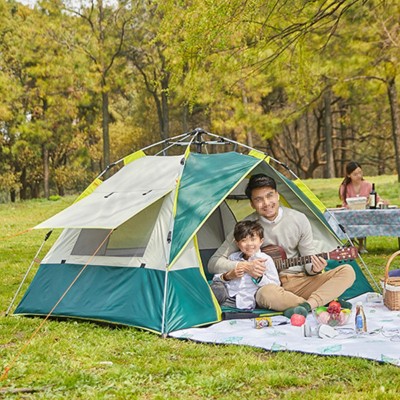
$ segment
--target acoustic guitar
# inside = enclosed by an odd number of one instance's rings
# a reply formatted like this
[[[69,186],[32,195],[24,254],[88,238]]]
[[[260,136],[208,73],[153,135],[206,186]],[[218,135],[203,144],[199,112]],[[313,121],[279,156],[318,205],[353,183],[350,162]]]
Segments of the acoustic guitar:
[[[290,258],[288,259],[286,254],[283,248],[279,246],[275,245],[268,245],[261,248],[261,251],[265,253],[270,256],[273,260],[278,271],[279,272],[288,268],[298,265],[303,265],[311,262],[311,255],[307,256],[302,256]],[[315,255],[325,259],[326,260],[332,259],[337,261],[352,260],[358,257],[358,251],[356,247],[338,247],[330,252],[317,254]]]

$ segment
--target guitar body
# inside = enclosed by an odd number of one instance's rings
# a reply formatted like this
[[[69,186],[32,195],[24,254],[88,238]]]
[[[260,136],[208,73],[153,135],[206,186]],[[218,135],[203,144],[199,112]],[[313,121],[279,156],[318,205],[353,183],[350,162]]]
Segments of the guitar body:
[[[286,260],[287,258],[286,252],[285,252],[283,248],[277,245],[268,245],[261,248],[261,251],[268,255],[275,261]]]

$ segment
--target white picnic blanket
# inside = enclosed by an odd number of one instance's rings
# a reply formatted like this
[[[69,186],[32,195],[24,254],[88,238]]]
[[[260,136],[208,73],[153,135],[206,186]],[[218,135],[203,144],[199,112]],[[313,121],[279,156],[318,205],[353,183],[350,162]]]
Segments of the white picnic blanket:
[[[336,337],[323,337],[323,331],[319,331],[319,327],[312,314],[307,317],[307,328],[309,337],[305,336],[305,327],[291,326],[287,317],[279,316],[272,317],[272,326],[256,329],[253,319],[229,320],[223,321],[207,327],[183,329],[169,334],[171,337],[209,343],[245,345],[261,348],[272,351],[295,351],[323,355],[348,356],[369,359],[400,366],[400,311],[390,311],[380,302],[367,302],[367,293],[351,300],[353,305],[362,300],[366,316],[368,333],[362,334],[356,334],[354,328],[354,306],[351,316],[346,324],[335,328]]]

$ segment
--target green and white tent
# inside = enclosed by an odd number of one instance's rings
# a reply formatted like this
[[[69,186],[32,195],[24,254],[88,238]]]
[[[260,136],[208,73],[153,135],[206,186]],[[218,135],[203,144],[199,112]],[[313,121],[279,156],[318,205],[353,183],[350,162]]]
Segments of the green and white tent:
[[[276,179],[283,203],[306,214],[311,222],[315,240],[315,247],[318,252],[330,251],[341,244],[323,217],[321,203],[308,192],[305,186],[290,180],[272,166],[268,157],[264,154],[245,147],[247,154],[232,151],[215,154],[195,153],[190,150],[204,146],[203,131],[196,131],[170,139],[170,146],[185,150],[180,155],[147,155],[144,149],[120,160],[124,167],[103,182],[98,177],[73,205],[35,227],[36,229],[63,228],[62,232],[42,262],[33,280],[14,313],[22,315],[69,317],[135,326],[162,334],[185,328],[209,324],[221,320],[221,310],[210,289],[206,267],[207,261],[237,221],[252,211],[243,193],[250,174],[265,173]],[[348,298],[373,290],[356,264],[357,282],[348,292]],[[229,140],[208,133],[215,143],[227,144]]]

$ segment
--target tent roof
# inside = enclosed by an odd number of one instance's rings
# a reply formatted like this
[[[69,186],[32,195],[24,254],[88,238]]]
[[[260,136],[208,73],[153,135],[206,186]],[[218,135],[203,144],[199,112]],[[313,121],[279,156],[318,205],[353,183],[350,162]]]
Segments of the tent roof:
[[[112,229],[116,228],[133,216],[174,189],[182,169],[182,156],[159,157],[155,156],[147,156],[138,159],[124,167],[94,190],[94,192],[71,206],[45,221],[34,227],[35,229],[48,228],[91,228]]]
[[[174,259],[198,230],[203,222],[218,206],[226,197],[255,166],[262,162],[262,160],[254,157],[245,155],[235,152],[226,152],[228,153],[210,154],[201,154],[191,153],[188,158],[181,180],[177,202],[177,209],[175,219],[174,232],[170,257],[170,263]]]

